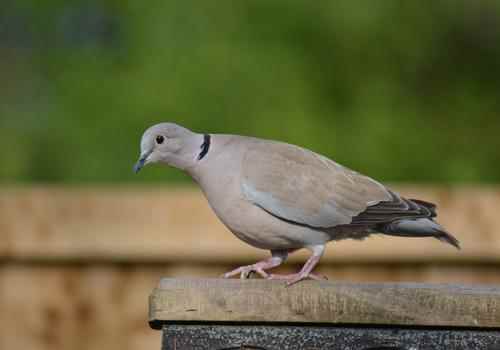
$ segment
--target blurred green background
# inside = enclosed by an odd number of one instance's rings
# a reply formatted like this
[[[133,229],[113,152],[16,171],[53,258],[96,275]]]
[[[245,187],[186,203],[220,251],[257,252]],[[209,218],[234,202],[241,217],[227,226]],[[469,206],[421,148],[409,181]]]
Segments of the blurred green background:
[[[384,181],[431,182],[500,182],[500,1],[494,1],[315,1],[265,0],[243,1],[37,1],[3,0],[0,10],[0,181],[9,184],[37,182],[82,184],[89,183],[168,181],[187,181],[179,171],[152,167],[135,177],[131,169],[138,155],[140,135],[149,125],[162,121],[173,121],[198,131],[217,133],[237,133],[281,140],[301,145],[324,154],[352,168]]]

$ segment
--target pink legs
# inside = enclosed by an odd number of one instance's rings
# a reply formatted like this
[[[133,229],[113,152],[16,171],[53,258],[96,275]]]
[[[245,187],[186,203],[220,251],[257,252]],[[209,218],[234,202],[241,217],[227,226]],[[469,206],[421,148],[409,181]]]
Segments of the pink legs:
[[[299,272],[294,274],[284,275],[278,275],[272,274],[267,278],[272,279],[276,279],[283,280],[287,281],[287,285],[289,286],[298,282],[309,278],[316,280],[323,280],[327,279],[326,277],[313,274],[312,271],[318,263],[324,252],[325,246],[323,245],[319,245],[315,246],[309,247],[313,254],[307,261]]]
[[[252,265],[242,266],[224,274],[223,274],[222,278],[228,278],[240,274],[240,278],[244,279],[248,278],[251,273],[254,272],[258,273],[261,277],[265,278],[269,278],[269,274],[265,270],[271,269],[280,265],[285,261],[288,255],[288,251],[279,251],[271,250],[272,257],[258,262]]]
[[[288,286],[309,278],[316,280],[325,280],[326,277],[313,274],[312,271],[318,263],[324,252],[325,246],[323,245],[317,245],[308,247],[313,253],[298,273],[286,275],[268,274],[265,270],[271,269],[280,265],[285,261],[289,253],[295,251],[295,249],[286,251],[287,250],[271,251],[272,257],[258,262],[252,265],[243,266],[226,273],[221,277],[228,278],[239,274],[241,279],[248,278],[251,273],[254,272],[258,273],[261,277],[269,279],[285,280]]]

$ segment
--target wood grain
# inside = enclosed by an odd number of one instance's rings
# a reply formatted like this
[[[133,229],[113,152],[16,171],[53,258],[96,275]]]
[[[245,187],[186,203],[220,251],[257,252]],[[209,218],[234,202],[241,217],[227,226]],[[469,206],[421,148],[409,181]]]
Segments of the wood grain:
[[[23,261],[50,261],[171,262],[179,260],[202,263],[208,261],[227,263],[243,262],[249,263],[268,255],[268,252],[251,247],[237,239],[217,220],[200,191],[191,188],[175,189],[162,187],[134,188],[119,187],[65,188],[50,187],[4,188],[0,189],[0,259]],[[460,252],[433,239],[404,238],[381,236],[372,237],[362,242],[347,240],[330,244],[323,259],[323,263],[336,262],[351,263],[376,261],[392,263],[405,262],[500,262],[500,187],[475,187],[437,188],[419,186],[397,186],[397,190],[409,197],[421,198],[439,204],[439,220],[460,239],[463,248]],[[305,261],[306,251],[291,255],[291,262]]]
[[[6,263],[0,265],[0,349],[47,350],[98,350],[102,349],[115,350],[160,349],[160,333],[152,330],[148,327],[147,298],[162,276],[181,277],[214,277],[234,267],[234,262],[222,265],[208,263],[188,263],[181,260],[176,264],[124,264],[106,263],[64,264]],[[500,284],[500,275],[497,265],[475,265],[465,266],[421,264],[417,265],[377,264],[348,265],[344,264],[320,264],[318,272],[326,275],[336,282],[406,282],[411,281],[441,283],[478,283]],[[300,266],[287,264],[279,272],[292,272]]]
[[[410,283],[402,284],[357,284],[351,283],[307,281],[287,288],[282,281],[250,280],[199,279],[174,279],[164,278],[150,296],[150,322],[153,327],[158,327],[169,321],[199,321],[222,322],[232,321],[247,322],[284,322],[386,325],[485,327],[500,327],[500,287]]]

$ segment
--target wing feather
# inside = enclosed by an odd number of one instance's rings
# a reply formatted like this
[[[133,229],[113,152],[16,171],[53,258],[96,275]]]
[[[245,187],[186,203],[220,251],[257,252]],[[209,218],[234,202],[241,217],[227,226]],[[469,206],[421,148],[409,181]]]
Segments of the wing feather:
[[[243,159],[241,185],[243,193],[248,200],[270,213],[283,219],[312,227],[328,228],[340,225],[351,224],[352,218],[363,212],[370,206],[382,202],[392,200],[391,194],[383,185],[367,177],[342,166],[327,158],[305,149],[292,145],[278,142],[261,140],[253,144],[246,152]]]
[[[352,218],[351,225],[375,225],[389,223],[396,220],[405,219],[432,218],[436,216],[435,205],[427,202],[413,199],[407,199],[402,197],[391,191],[389,191],[392,197],[390,201],[384,201],[372,206],[370,206],[364,211],[358,215]]]

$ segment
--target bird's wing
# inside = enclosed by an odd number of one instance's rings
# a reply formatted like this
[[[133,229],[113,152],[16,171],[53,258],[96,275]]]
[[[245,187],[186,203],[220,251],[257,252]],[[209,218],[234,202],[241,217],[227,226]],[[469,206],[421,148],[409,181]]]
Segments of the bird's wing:
[[[384,201],[391,201],[391,194],[383,185],[369,178],[342,166],[327,158],[305,149],[289,144],[270,141],[261,141],[251,144],[243,156],[241,186],[246,199],[275,216],[293,222],[314,227],[327,228],[351,223],[353,218],[371,206]]]
[[[387,223],[401,219],[408,219],[429,218],[431,219],[436,216],[436,206],[431,203],[415,199],[406,199],[391,191],[389,191],[392,198],[388,201],[381,202],[369,207],[364,211],[352,219],[351,225],[374,225]]]

